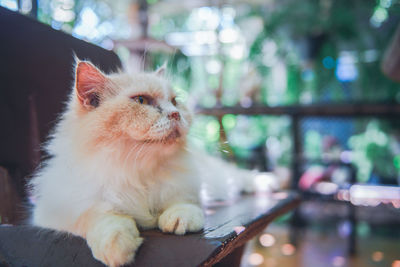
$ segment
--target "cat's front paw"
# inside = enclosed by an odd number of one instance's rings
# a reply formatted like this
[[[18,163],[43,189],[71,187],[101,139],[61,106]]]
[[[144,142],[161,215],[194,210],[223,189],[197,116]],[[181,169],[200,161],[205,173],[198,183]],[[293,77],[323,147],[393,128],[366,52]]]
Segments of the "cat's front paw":
[[[117,267],[133,261],[136,251],[144,240],[139,236],[139,232],[133,219],[128,217],[115,215],[109,215],[99,220],[87,234],[86,238],[88,244],[92,251],[93,256],[108,266],[113,267]]]
[[[192,204],[176,204],[166,209],[160,216],[158,223],[159,227],[163,232],[174,233],[178,235],[182,235],[188,232],[195,232],[201,230],[204,226],[204,216],[202,211],[200,207]]]

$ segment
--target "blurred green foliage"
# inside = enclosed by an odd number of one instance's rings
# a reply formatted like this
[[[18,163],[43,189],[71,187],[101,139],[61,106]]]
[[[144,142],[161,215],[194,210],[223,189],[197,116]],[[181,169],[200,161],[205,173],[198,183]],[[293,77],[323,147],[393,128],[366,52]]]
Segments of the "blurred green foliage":
[[[358,181],[363,182],[367,182],[370,178],[371,173],[378,176],[383,180],[389,180],[396,181],[392,178],[396,178],[399,174],[399,169],[397,165],[397,161],[399,156],[398,144],[394,134],[396,129],[390,126],[390,122],[386,121],[372,120],[361,124],[366,125],[365,130],[358,134],[352,136],[349,140],[349,146],[352,150],[353,154],[352,160],[357,168]]]
[[[154,69],[167,62],[172,85],[181,101],[191,101],[199,106],[211,108],[222,106],[243,105],[242,100],[247,97],[251,100],[250,104],[269,105],[295,105],[299,104],[377,102],[396,103],[400,101],[399,85],[386,78],[380,70],[380,61],[400,18],[400,0],[281,0],[255,4],[239,4],[197,8],[180,12],[166,12],[158,9],[157,19],[150,23],[149,35],[162,41],[169,33],[190,32],[214,32],[211,36],[194,39],[205,44],[201,46],[203,54],[191,55],[186,48],[171,54],[147,52],[148,69]],[[243,162],[251,158],[255,150],[265,154],[270,166],[289,166],[291,162],[292,147],[289,118],[269,116],[245,116],[229,114],[222,117],[222,126],[217,118],[209,116],[197,116],[190,134],[191,140],[195,145],[213,153],[224,153],[220,143],[221,131],[226,131],[227,140],[237,160]],[[119,1],[103,0],[39,0],[39,20],[52,26],[94,43],[110,48],[107,41],[129,37],[130,31],[127,9],[133,3],[128,0]],[[348,146],[353,152],[353,162],[358,168],[358,181],[368,181],[372,173],[385,177],[397,177],[400,170],[400,152],[398,138],[400,127],[392,120],[363,120],[355,123],[353,136],[349,136]],[[312,130],[304,134],[304,151],[307,158],[316,159],[322,155],[324,135]],[[354,71],[351,78],[341,77],[340,64],[351,59],[347,66],[355,69],[344,71],[345,76]],[[233,34],[227,36],[234,41],[220,41],[223,29],[229,29]],[[163,0],[147,0],[153,12],[157,10],[157,5],[162,4]],[[129,51],[121,49],[124,58],[129,58]],[[216,43],[207,40],[216,35]]]

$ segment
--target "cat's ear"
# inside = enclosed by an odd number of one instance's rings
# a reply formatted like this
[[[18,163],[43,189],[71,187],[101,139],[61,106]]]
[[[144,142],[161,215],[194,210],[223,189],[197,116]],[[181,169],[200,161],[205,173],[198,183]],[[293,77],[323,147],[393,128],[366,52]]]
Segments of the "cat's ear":
[[[98,106],[100,102],[100,96],[107,80],[107,77],[101,71],[88,61],[83,61],[77,60],[75,70],[75,93],[78,99],[82,106],[88,109],[94,108]]]
[[[166,72],[167,66],[167,62],[164,62],[162,66],[158,68],[155,72],[156,75],[160,76],[164,76]]]

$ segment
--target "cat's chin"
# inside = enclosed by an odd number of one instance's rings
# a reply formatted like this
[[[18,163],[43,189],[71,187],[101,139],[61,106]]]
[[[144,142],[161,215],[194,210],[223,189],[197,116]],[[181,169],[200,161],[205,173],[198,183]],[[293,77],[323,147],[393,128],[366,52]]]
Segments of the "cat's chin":
[[[173,131],[163,140],[167,143],[172,142],[172,143],[175,142],[179,141],[181,137],[181,133],[177,129]]]
[[[186,140],[184,135],[181,134],[178,130],[174,130],[169,134],[166,137],[158,139],[149,139],[145,141],[147,147],[148,147],[149,151],[153,151],[156,155],[161,156],[171,156],[181,150],[185,145]]]
[[[150,144],[167,145],[171,145],[178,144],[182,143],[182,135],[181,133],[177,128],[170,133],[164,137],[160,138],[148,139],[143,142]]]

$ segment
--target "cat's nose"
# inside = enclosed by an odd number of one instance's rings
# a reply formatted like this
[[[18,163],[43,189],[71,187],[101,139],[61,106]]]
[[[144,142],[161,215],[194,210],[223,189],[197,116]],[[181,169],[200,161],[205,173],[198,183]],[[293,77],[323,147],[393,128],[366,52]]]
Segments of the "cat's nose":
[[[170,120],[174,120],[178,121],[180,120],[180,116],[179,112],[173,112],[169,114],[168,117]]]

